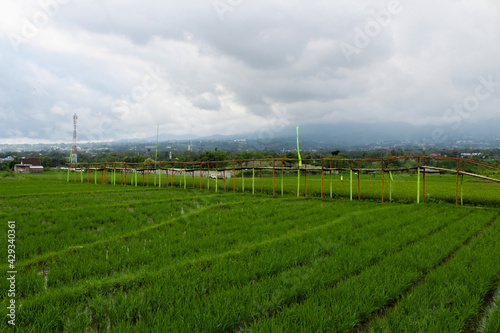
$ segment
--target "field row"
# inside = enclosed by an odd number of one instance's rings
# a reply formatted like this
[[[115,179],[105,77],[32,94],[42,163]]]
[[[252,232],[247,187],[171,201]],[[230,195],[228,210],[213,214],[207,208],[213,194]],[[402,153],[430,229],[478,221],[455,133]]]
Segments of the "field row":
[[[496,211],[422,205],[386,206],[348,202],[322,203],[318,201],[262,199],[260,203],[223,202],[213,207],[195,208],[185,217],[167,218],[151,228],[140,229],[131,234],[119,229],[97,242],[81,242],[81,247],[58,253],[34,264],[20,262],[19,285],[23,305],[20,311],[21,324],[38,331],[57,330],[79,331],[88,328],[121,330],[216,331],[297,331],[299,322],[306,331],[350,331],[395,300],[420,279],[439,269],[439,265],[451,254],[453,259],[442,267],[448,267],[463,250],[463,244],[496,217]],[[476,238],[499,236],[496,222]],[[489,273],[498,275],[500,268],[495,260],[487,262]],[[164,206],[174,212],[180,208]],[[477,243],[492,244],[473,240],[470,246]],[[377,323],[378,328],[391,323]],[[490,247],[486,251],[496,250]]]

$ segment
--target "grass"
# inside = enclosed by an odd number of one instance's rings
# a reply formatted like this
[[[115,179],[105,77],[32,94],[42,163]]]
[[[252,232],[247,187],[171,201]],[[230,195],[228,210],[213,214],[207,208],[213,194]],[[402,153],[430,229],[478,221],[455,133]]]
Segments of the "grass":
[[[93,331],[264,332],[323,331],[462,331],[482,322],[492,333],[498,325],[498,310],[494,306],[487,317],[482,315],[488,297],[497,287],[500,274],[498,208],[454,207],[446,203],[404,204],[346,200],[342,191],[349,190],[344,181],[333,182],[336,200],[317,198],[322,177],[308,177],[308,197],[292,195],[297,178],[285,177],[284,184],[288,195],[272,197],[272,178],[263,177],[263,194],[251,178],[245,177],[245,191],[240,187],[232,194],[232,179],[226,181],[226,192],[221,179],[215,194],[215,180],[204,180],[204,188],[184,186],[182,177],[174,178],[174,187],[150,187],[123,185],[67,183],[65,174],[46,174],[0,179],[0,216],[2,221],[16,221],[16,328],[10,327],[4,319],[0,324],[0,331]],[[5,309],[9,300],[7,279],[0,280],[0,304]],[[393,187],[393,197],[405,186],[404,175],[397,175]],[[363,179],[362,190],[369,194],[369,183],[377,190],[381,180]],[[454,185],[448,178],[442,177],[429,187]],[[7,238],[1,237],[0,248],[7,249]],[[6,259],[0,265],[4,271],[8,270]]]

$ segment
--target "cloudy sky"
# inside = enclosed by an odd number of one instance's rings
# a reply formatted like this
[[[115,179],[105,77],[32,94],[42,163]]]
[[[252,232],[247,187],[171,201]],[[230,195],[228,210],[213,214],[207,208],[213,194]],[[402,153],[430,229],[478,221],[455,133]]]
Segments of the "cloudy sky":
[[[181,1],[129,0],[1,0],[0,9],[0,143],[41,142],[70,142],[72,138],[72,115],[78,113],[78,140],[89,141],[155,136],[157,123],[162,134],[199,136],[250,132],[265,128],[272,132],[290,124],[380,123],[394,121],[420,125],[458,127],[465,122],[499,119],[500,112],[500,2],[496,0],[423,0],[419,1],[337,0],[185,0]]]

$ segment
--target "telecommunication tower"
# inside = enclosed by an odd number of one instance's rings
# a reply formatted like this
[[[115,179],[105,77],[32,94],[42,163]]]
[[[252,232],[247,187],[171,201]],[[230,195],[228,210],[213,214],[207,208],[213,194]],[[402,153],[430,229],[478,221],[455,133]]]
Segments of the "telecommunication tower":
[[[77,123],[78,117],[76,113],[75,113],[73,117],[74,123],[73,142],[71,158],[71,163],[77,163],[77,148],[76,144],[77,130]]]

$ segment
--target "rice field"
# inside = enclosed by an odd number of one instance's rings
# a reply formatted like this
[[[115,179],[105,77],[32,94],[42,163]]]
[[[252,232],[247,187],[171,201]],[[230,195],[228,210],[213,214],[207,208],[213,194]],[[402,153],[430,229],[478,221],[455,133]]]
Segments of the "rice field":
[[[350,181],[332,179],[332,199],[329,184],[323,183],[324,199],[320,198],[322,176],[308,176],[308,195],[303,187],[296,198],[297,177],[284,177],[282,197],[280,180],[275,179],[274,197],[271,177],[258,177],[235,178],[223,180],[212,180],[203,177],[201,192],[199,180],[175,175],[172,186],[115,185],[75,182],[67,183],[64,174],[48,174],[0,179],[0,213],[3,236],[8,234],[8,221],[15,221],[16,312],[14,326],[8,324],[9,280],[1,279],[0,294],[4,317],[0,325],[1,332],[360,332],[499,332],[500,210],[494,206],[498,196],[498,184],[464,183],[464,206],[454,206],[455,184],[444,177],[428,182],[428,202],[402,204],[388,200],[390,195],[402,202],[414,202],[417,194],[414,180],[408,175],[397,175],[384,205],[380,201],[381,179],[364,179],[362,183],[362,201],[349,200]],[[1,266],[5,277],[10,269],[6,254]],[[0,247],[7,254],[8,236],[0,239]]]

